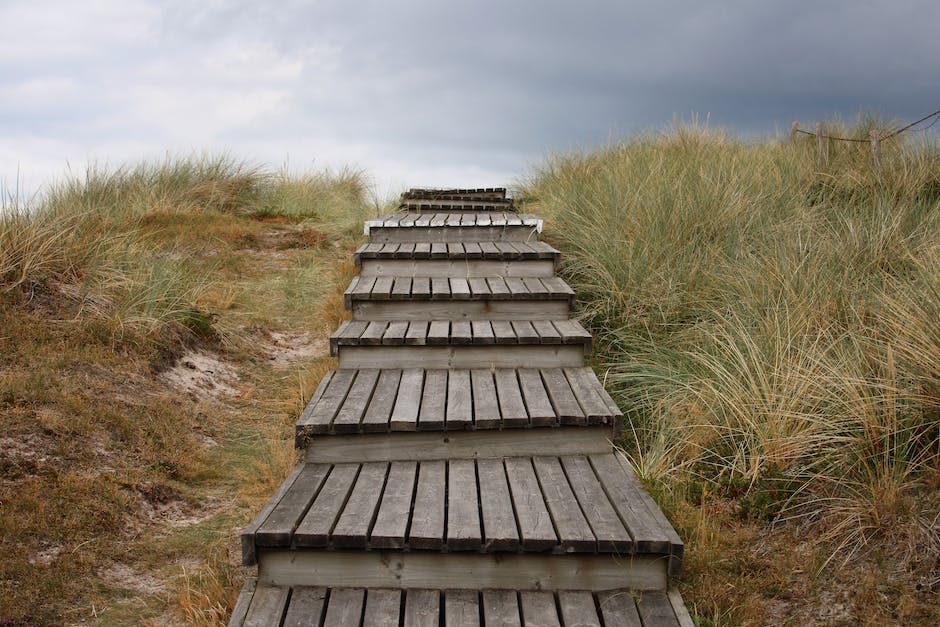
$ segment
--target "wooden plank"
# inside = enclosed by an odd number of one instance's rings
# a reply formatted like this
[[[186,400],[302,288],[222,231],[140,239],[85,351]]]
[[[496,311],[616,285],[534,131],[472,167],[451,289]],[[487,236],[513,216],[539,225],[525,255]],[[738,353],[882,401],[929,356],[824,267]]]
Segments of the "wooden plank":
[[[481,247],[479,243],[473,242],[465,242],[464,245],[465,251],[465,255],[467,259],[479,259],[483,257],[483,252]]]
[[[511,294],[510,290],[505,281],[502,277],[489,277],[487,281],[491,294],[495,297],[504,298],[508,298]]]
[[[466,278],[462,277],[451,277],[449,280],[451,294],[451,298],[458,300],[468,300],[471,296],[471,290]]]
[[[597,540],[599,550],[624,554],[633,552],[634,546],[632,539],[605,493],[588,460],[584,455],[562,457],[561,462],[576,499]]]
[[[574,297],[574,291],[562,278],[555,276],[548,278],[543,278],[542,282],[552,293],[557,294],[566,295],[570,297]]]
[[[360,588],[335,588],[331,590],[325,618],[324,625],[340,627],[358,627],[361,621],[364,603],[365,591]]]
[[[523,426],[529,424],[529,417],[523,400],[519,382],[517,378],[515,369],[499,369],[495,370],[496,389],[498,400],[499,410],[504,426]]]
[[[341,369],[334,372],[329,385],[311,412],[301,417],[299,423],[314,433],[325,433],[329,431],[335,417],[343,403],[356,376],[356,371],[349,369]]]
[[[426,277],[413,277],[412,284],[412,295],[413,299],[429,299],[431,294],[430,278]]]
[[[441,242],[434,242],[430,244],[430,255],[431,259],[444,258],[448,258],[448,244]]]
[[[347,502],[332,533],[332,542],[335,547],[366,548],[369,530],[376,513],[385,483],[388,464],[384,462],[372,462],[363,464]]]
[[[337,433],[351,433],[358,432],[360,423],[374,391],[379,377],[379,369],[363,369],[357,371],[356,378],[344,402],[333,421],[333,431]]]
[[[609,428],[593,426],[587,427],[557,427],[549,429],[485,429],[450,431],[440,429],[422,432],[419,421],[419,432],[399,432],[390,437],[385,433],[345,435],[333,435],[307,450],[306,461],[310,463],[341,463],[353,458],[360,461],[421,460],[456,458],[475,458],[540,455],[603,454],[612,452]]]
[[[268,550],[259,555],[259,580],[276,581],[280,585],[318,585],[347,586],[432,589],[479,588],[527,590],[561,590],[566,589],[599,591],[624,588],[639,589],[665,589],[667,582],[666,565],[661,556],[647,555],[630,556],[628,564],[607,554],[585,554],[479,553],[475,552],[445,553],[434,551],[366,551],[356,550],[300,551],[288,549]]]
[[[325,547],[329,545],[330,533],[344,504],[359,470],[360,464],[335,464],[313,503],[296,529],[293,538],[297,546],[312,547]]]
[[[289,607],[283,622],[282,627],[307,627],[311,625],[319,625],[326,602],[327,588],[321,587],[298,586],[292,589]]]
[[[525,320],[513,320],[511,323],[519,344],[523,344],[540,343],[540,337],[533,327],[532,322]]]
[[[397,397],[390,421],[390,429],[395,430],[416,430],[418,420],[423,389],[424,375],[424,370],[417,368],[403,369]]]
[[[559,422],[542,382],[541,375],[537,369],[526,368],[517,370],[520,386],[531,424],[537,426],[555,425]]]
[[[368,407],[361,422],[363,432],[383,432],[388,430],[390,416],[397,397],[402,371],[398,369],[385,369],[380,372],[377,383]]]
[[[419,415],[418,430],[443,430],[445,425],[445,415],[448,371],[443,369],[425,371],[425,380]]]
[[[447,249],[448,257],[459,257],[465,255],[465,249],[463,243],[459,242],[451,242],[446,245]]]
[[[472,369],[470,373],[473,404],[473,421],[476,428],[487,429],[498,427],[501,421],[500,408],[497,399],[497,393],[493,378],[493,372],[489,369]]]
[[[468,279],[468,283],[471,293],[474,298],[489,297],[491,294],[487,280],[483,277],[472,277]]]
[[[431,299],[448,299],[451,297],[450,284],[446,277],[431,277]]]
[[[497,257],[501,255],[501,251],[498,247],[500,243],[496,242],[485,241],[479,243],[481,249],[484,255],[488,257],[490,256]]]
[[[679,627],[679,621],[676,616],[666,592],[655,590],[647,590],[641,592],[638,599],[636,601],[636,605],[643,625],[653,625],[667,627],[673,626]]]
[[[408,537],[408,542],[414,549],[441,549],[443,545],[445,522],[445,466],[443,460],[420,462],[419,466],[416,492]]]
[[[407,321],[390,321],[382,340],[382,345],[401,345],[405,343],[405,336],[408,330],[409,322]]]
[[[546,591],[522,591],[518,594],[522,612],[523,624],[527,627],[561,627],[556,607],[554,593]]]
[[[633,537],[637,552],[643,552],[667,554],[670,550],[669,538],[650,514],[643,502],[642,496],[646,492],[635,478],[627,475],[612,453],[605,455],[590,455],[589,459],[600,481],[602,486],[625,526]]]
[[[559,538],[560,546],[566,551],[592,552],[597,550],[597,542],[577,502],[566,478],[558,458],[540,456],[533,458],[533,464],[547,505],[551,513]]]
[[[337,353],[339,346],[347,345],[357,343],[358,339],[368,326],[368,322],[360,320],[354,320],[343,322],[336,332],[333,333],[330,338],[331,353],[335,355]]]
[[[362,320],[448,320],[481,319],[492,320],[557,319],[569,316],[569,304],[564,301],[526,301],[492,300],[455,301],[443,300],[439,301],[423,300],[418,307],[414,301],[360,301],[354,304],[352,311],[356,318]]]
[[[404,627],[438,627],[440,619],[440,592],[435,590],[411,589],[406,592],[405,599],[405,611],[403,623]]]
[[[256,578],[248,578],[245,582],[241,590],[230,618],[229,627],[241,627],[247,614],[249,608],[256,588],[257,582]]]
[[[471,331],[473,338],[473,343],[480,345],[495,344],[495,337],[492,325],[489,321],[484,320],[480,321],[474,319],[471,323]]]
[[[411,258],[414,252],[416,244],[414,243],[400,243],[394,255],[397,258]],[[413,221],[411,225],[413,227]]]
[[[285,496],[292,489],[293,484],[306,466],[306,464],[301,463],[296,465],[292,471],[254,518],[241,532],[242,563],[246,566],[256,565],[256,534],[260,528],[267,520]],[[300,519],[301,511],[296,518]]]
[[[369,296],[373,299],[386,300],[390,298],[394,281],[392,277],[377,277],[372,290]]]
[[[391,293],[391,298],[402,299],[406,299],[411,296],[412,277],[405,276],[403,277],[396,277],[394,280],[394,284]]]
[[[257,585],[250,607],[243,622],[243,627],[267,627],[272,624],[279,624],[285,612],[290,591],[288,587],[264,585]]]
[[[430,259],[431,253],[432,244],[428,242],[416,242],[413,257],[416,259]]]
[[[430,322],[427,340],[428,345],[434,345],[447,344],[450,336],[450,322],[446,320],[434,320]]]
[[[384,321],[373,321],[368,323],[368,325],[359,338],[359,344],[364,345],[380,345],[389,323]]]
[[[372,291],[375,285],[377,279],[374,277],[363,277],[359,276],[354,278],[349,288],[347,288],[346,294],[353,297],[367,297]]]
[[[518,339],[510,321],[506,320],[493,320],[491,323],[493,329],[495,342],[497,344],[514,344],[518,343]]]
[[[362,627],[398,627],[399,623],[402,591],[395,589],[368,589],[366,595],[365,612],[363,618]]]
[[[522,364],[538,368],[579,367],[583,365],[583,352],[580,347],[557,345],[492,346],[465,345],[412,346],[346,347],[338,360],[341,369],[378,368],[514,368]],[[564,381],[564,376],[559,369],[559,375]],[[568,393],[576,404],[569,388]]]
[[[482,546],[482,537],[478,503],[478,496],[475,463],[471,460],[451,460],[448,464],[447,546],[449,550],[456,551],[476,550]]]
[[[609,424],[611,418],[608,406],[602,399],[598,392],[600,385],[589,368],[565,368],[564,372],[572,391],[586,418],[587,424]]]
[[[567,626],[592,627],[601,627],[592,593],[587,591],[558,591],[558,600],[563,624]]]
[[[371,531],[370,544],[372,548],[383,549],[397,549],[404,546],[412,499],[414,493],[417,470],[417,463],[412,461],[396,461],[391,463],[386,483],[374,525]]]
[[[548,288],[536,277],[523,277],[518,280],[522,281],[527,291],[533,298],[544,299],[548,297],[550,293]]]
[[[694,627],[695,624],[678,590],[672,587],[668,590],[667,594],[680,627]]]
[[[454,369],[449,372],[447,390],[446,424],[448,429],[456,430],[470,428],[472,424],[472,397],[470,371],[466,369]]]
[[[507,458],[504,463],[520,533],[522,548],[528,551],[541,551],[553,548],[559,543],[555,533],[550,514],[544,501],[530,458]]]
[[[546,320],[537,320],[532,321],[532,325],[539,337],[539,342],[543,344],[562,344],[561,336],[552,323],[552,321]]]
[[[480,499],[484,536],[484,549],[497,551],[517,550],[520,546],[518,529],[516,524],[508,482],[502,460],[493,458],[477,460],[477,469],[479,480]]]
[[[506,284],[511,294],[515,298],[523,298],[527,297],[531,298],[533,297],[522,278],[514,277],[510,277],[505,279]]]
[[[443,592],[444,608],[444,618],[443,625],[449,627],[479,627],[480,623],[479,610],[479,594],[474,590],[467,590],[447,590]]]
[[[456,345],[467,344],[471,344],[473,340],[471,323],[466,320],[456,320],[451,322],[450,343]]]
[[[552,322],[561,337],[561,342],[567,344],[590,344],[592,339],[590,334],[581,324],[576,321],[568,319],[569,320],[556,320]]]
[[[404,342],[407,345],[425,345],[427,342],[427,337],[429,325],[429,321],[421,320],[416,320],[409,323]]]
[[[521,623],[517,598],[517,593],[513,590],[484,590],[482,594],[484,623],[488,627],[520,627]]]
[[[627,590],[611,590],[597,593],[599,609],[605,625],[614,625],[626,627],[642,627],[642,623],[632,594]]]
[[[558,368],[541,368],[541,374],[546,390],[561,424],[569,424],[576,425],[587,424],[587,420],[570,387],[562,369]]]
[[[257,530],[254,541],[258,546],[289,546],[294,530],[315,498],[330,470],[330,466],[321,464],[303,464],[291,487],[279,500],[265,521]]]

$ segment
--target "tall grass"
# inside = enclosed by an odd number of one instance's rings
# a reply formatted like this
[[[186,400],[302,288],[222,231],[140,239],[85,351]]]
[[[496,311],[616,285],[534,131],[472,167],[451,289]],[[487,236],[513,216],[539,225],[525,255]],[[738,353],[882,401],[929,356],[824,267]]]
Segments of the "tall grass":
[[[211,321],[199,305],[208,287],[208,270],[194,273],[179,254],[166,250],[153,228],[146,228],[162,217],[179,226],[179,219],[209,213],[309,221],[332,233],[354,232],[366,210],[366,182],[363,174],[349,169],[336,173],[325,171],[295,176],[251,166],[223,155],[179,158],[109,169],[91,165],[83,177],[71,178],[51,186],[32,206],[12,205],[0,212],[0,292],[53,292],[77,302],[81,311],[108,320],[116,332],[131,329],[152,333],[168,324],[180,324],[197,332],[207,332]]]
[[[593,152],[550,156],[523,185],[522,196],[550,218],[549,236],[565,250],[563,273],[579,294],[580,314],[600,339],[599,360],[629,419],[624,446],[641,474],[662,492],[693,500],[704,492],[735,495],[744,515],[770,518],[803,517],[850,553],[874,539],[904,530],[905,546],[925,544],[938,530],[936,486],[940,485],[940,155],[932,144],[885,143],[880,174],[872,169],[866,146],[833,145],[822,169],[815,163],[815,141],[749,143],[701,126],[680,126],[660,135],[646,135]]]

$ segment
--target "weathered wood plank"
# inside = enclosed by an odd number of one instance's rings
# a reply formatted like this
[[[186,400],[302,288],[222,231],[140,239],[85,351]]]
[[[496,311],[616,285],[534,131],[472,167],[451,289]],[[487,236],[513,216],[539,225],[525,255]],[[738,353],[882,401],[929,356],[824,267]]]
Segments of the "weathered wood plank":
[[[556,607],[554,593],[546,591],[522,591],[518,594],[522,612],[523,624],[527,627],[561,627]]]
[[[315,405],[309,406],[299,420],[298,425],[316,432],[324,432],[328,431],[339,409],[346,397],[355,377],[355,370],[341,369],[334,372],[327,387]]]
[[[302,464],[289,489],[280,498],[267,518],[260,526],[254,535],[254,543],[260,546],[289,546],[294,531],[319,491],[331,467],[323,464]]]
[[[380,370],[374,369],[363,369],[358,371],[354,382],[346,398],[333,421],[333,430],[337,433],[353,433],[359,431],[360,423],[377,384]]]
[[[282,627],[307,627],[311,625],[318,625],[326,603],[327,588],[322,587],[297,586],[292,589],[289,606],[283,622]]]
[[[320,490],[316,498],[297,527],[293,536],[294,541],[298,546],[315,547],[326,547],[329,543],[331,530],[346,501],[347,496],[359,471],[360,465],[353,463],[335,465]]]
[[[409,322],[408,326],[408,330],[405,337],[404,343],[407,345],[425,345],[427,342],[427,338],[429,326],[429,321],[423,320],[417,320]]]
[[[484,590],[482,594],[484,623],[488,627],[519,627],[521,623],[516,592],[511,590]]]
[[[571,388],[589,424],[607,424],[611,422],[611,414],[609,406],[601,397],[603,390],[593,373],[588,368],[565,368],[564,372]]]
[[[407,321],[390,321],[382,340],[382,345],[401,345],[405,344],[405,336],[408,330],[409,322]]]
[[[413,589],[407,591],[405,597],[405,613],[403,623],[405,627],[438,627],[440,618],[440,592],[436,590]]]
[[[332,542],[335,547],[358,548],[366,548],[369,530],[376,513],[385,483],[388,464],[384,462],[373,462],[363,464],[348,500],[332,532]]]
[[[491,458],[478,460],[477,465],[484,536],[484,547],[488,550],[516,550],[520,546],[518,529],[516,524],[508,482],[502,460]]]
[[[470,428],[472,424],[472,399],[470,371],[465,369],[452,369],[448,375],[446,419],[448,429],[459,429]]]
[[[505,467],[520,533],[522,548],[528,551],[541,551],[555,547],[558,541],[549,512],[544,500],[530,458],[510,458],[505,460]]]
[[[450,335],[450,322],[446,320],[435,320],[430,323],[428,332],[427,343],[430,345],[440,345],[448,343]]]
[[[284,497],[292,488],[294,483],[306,465],[301,463],[296,466],[274,494],[262,508],[254,518],[241,532],[242,563],[246,566],[256,565],[256,539],[255,535],[271,514],[281,502]],[[297,514],[297,519],[303,514]]]
[[[262,585],[258,585],[254,593],[250,607],[242,623],[243,627],[267,627],[272,624],[279,624],[285,612],[290,589],[286,587]]]
[[[558,598],[563,624],[567,626],[590,627],[602,627],[596,611],[593,595],[587,591],[559,591]]]
[[[493,372],[488,369],[474,369],[470,371],[473,405],[473,420],[475,428],[486,429],[498,427],[501,421],[500,408],[498,403],[496,387],[493,380]]]
[[[361,621],[364,603],[365,591],[360,588],[335,588],[331,590],[326,615],[323,624],[340,627],[358,627]]]
[[[371,321],[359,338],[359,344],[368,345],[380,345],[389,323],[385,321]]]
[[[376,519],[370,535],[370,543],[373,548],[396,549],[404,546],[412,499],[414,493],[417,470],[417,463],[412,461],[396,461],[391,463],[388,476]]]
[[[414,549],[439,549],[443,547],[443,543],[445,524],[445,466],[443,460],[419,462],[418,480],[409,533],[408,542]]]
[[[388,430],[391,413],[395,403],[402,373],[400,369],[386,369],[381,371],[376,386],[369,404],[361,423],[363,432],[382,432]]]
[[[497,369],[495,373],[496,389],[498,396],[499,410],[504,426],[510,427],[527,425],[530,420],[523,400],[519,382],[517,378],[515,369]]]
[[[418,368],[403,369],[397,397],[390,421],[390,427],[394,430],[412,430],[416,428],[418,420],[422,395],[424,378],[424,371]]]
[[[254,578],[248,578],[245,582],[240,592],[228,624],[229,627],[241,627],[250,606],[258,581]]]
[[[636,601],[636,605],[643,625],[653,625],[667,627],[673,626],[679,627],[679,622],[674,611],[666,592],[655,590],[647,590],[641,592]]]
[[[444,430],[445,422],[446,399],[448,370],[426,370],[425,379],[417,430]]]
[[[368,589],[366,595],[365,610],[362,627],[398,627],[399,623],[402,591],[395,589]]]
[[[540,373],[549,397],[560,422],[564,424],[578,425],[587,424],[587,420],[570,387],[562,369],[558,368],[543,368]]]
[[[533,464],[547,505],[558,533],[560,546],[566,551],[592,552],[597,550],[597,542],[572,492],[558,459],[554,457],[534,457]]]
[[[558,423],[558,417],[550,401],[541,379],[541,375],[537,369],[526,368],[517,370],[520,386],[531,424],[535,426],[554,425]]]
[[[579,455],[562,457],[561,461],[575,497],[597,540],[599,550],[615,552],[624,554],[633,552],[634,546],[632,539],[606,495],[587,458]]]
[[[482,320],[483,321],[475,320],[471,322],[471,330],[474,344],[495,344],[495,339],[494,331],[490,321]]]
[[[511,322],[507,320],[493,320],[491,323],[493,329],[495,341],[496,344],[514,344],[518,343],[518,339],[513,329]]]
[[[597,593],[598,603],[602,617],[606,625],[616,625],[626,627],[642,627],[642,623],[638,613],[634,599],[631,593],[625,590],[614,590]]]
[[[472,460],[450,460],[448,465],[447,548],[454,551],[475,550],[481,547],[482,543],[475,464]]]
[[[449,342],[450,344],[459,345],[471,344],[473,341],[472,328],[470,322],[466,320],[456,320],[451,323],[451,334]]]
[[[447,590],[443,592],[444,606],[444,620],[443,625],[457,627],[479,627],[480,623],[479,612],[479,595],[476,591],[466,590]]]

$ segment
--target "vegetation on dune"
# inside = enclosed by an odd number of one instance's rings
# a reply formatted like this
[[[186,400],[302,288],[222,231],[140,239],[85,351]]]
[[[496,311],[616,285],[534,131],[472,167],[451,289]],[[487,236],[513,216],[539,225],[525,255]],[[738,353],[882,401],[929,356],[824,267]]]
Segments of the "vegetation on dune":
[[[940,615],[936,594],[940,586],[940,200],[940,152],[929,143],[884,143],[879,174],[872,166],[867,144],[830,145],[827,164],[817,167],[815,140],[747,142],[693,124],[611,145],[599,151],[551,156],[519,190],[531,210],[549,217],[549,237],[563,252],[563,274],[578,292],[579,313],[598,339],[597,361],[609,387],[627,411],[628,433],[621,445],[688,541],[690,583],[684,591],[702,620],[765,622],[769,606],[796,602],[808,580],[842,576],[856,568],[899,570],[871,582],[872,598],[847,601],[847,620],[936,621]],[[800,577],[782,573],[791,553],[801,554]],[[755,565],[752,554],[762,541],[771,558]],[[867,136],[868,127],[835,132]],[[798,602],[817,608],[809,596]]]
[[[226,157],[192,157],[111,170],[91,167],[84,177],[54,185],[30,207],[6,206],[0,212],[0,409],[4,429],[0,443],[0,623],[49,624],[95,620],[108,624],[156,622],[225,623],[240,582],[235,532],[278,485],[295,461],[291,428],[306,396],[332,362],[323,349],[330,330],[343,315],[341,292],[352,270],[347,263],[368,210],[365,179],[358,171],[322,172],[293,176],[243,164]],[[189,371],[198,379],[173,378]]]

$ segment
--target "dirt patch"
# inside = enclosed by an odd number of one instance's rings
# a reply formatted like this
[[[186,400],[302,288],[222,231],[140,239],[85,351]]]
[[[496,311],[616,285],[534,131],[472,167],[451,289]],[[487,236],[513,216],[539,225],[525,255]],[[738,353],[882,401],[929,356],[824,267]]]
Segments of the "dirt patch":
[[[126,564],[115,562],[100,570],[98,574],[102,581],[111,586],[147,595],[153,595],[165,592],[166,588],[166,582],[146,573],[136,571]]]
[[[234,368],[221,360],[218,356],[203,350],[190,350],[181,356],[174,366],[160,374],[159,378],[175,388],[186,393],[197,400],[219,400],[224,398],[237,397],[241,394],[237,388],[239,377]]]
[[[329,338],[321,336],[316,336],[308,332],[298,334],[271,332],[269,335],[271,339],[268,352],[273,365],[280,367],[287,367],[298,361],[326,356],[329,352]]]

